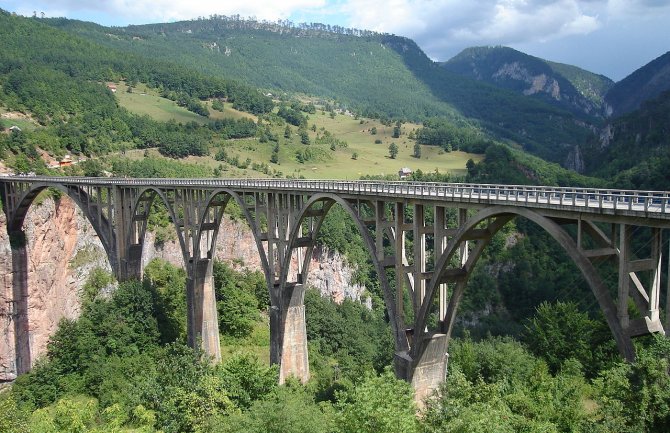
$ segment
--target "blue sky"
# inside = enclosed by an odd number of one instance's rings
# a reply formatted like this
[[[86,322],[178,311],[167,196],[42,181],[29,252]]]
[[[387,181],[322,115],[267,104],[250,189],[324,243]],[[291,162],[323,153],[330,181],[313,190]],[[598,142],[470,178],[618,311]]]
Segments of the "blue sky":
[[[193,19],[214,14],[243,16],[269,20],[286,19],[296,22],[319,22],[397,34],[413,38],[432,59],[442,61],[448,59],[467,47],[482,45],[506,45],[545,59],[571,64],[619,80],[650,61],[670,50],[670,0],[271,0],[247,0],[243,2],[210,0],[0,0],[0,8],[25,15],[61,16],[115,26]]]

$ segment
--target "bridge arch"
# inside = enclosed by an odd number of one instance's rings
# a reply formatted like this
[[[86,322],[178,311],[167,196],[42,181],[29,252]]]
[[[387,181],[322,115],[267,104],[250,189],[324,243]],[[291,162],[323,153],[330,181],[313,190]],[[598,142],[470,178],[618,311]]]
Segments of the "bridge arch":
[[[268,259],[262,244],[261,233],[258,220],[252,216],[242,196],[236,192],[228,188],[220,188],[212,191],[208,194],[203,215],[208,215],[214,212],[215,226],[213,228],[210,243],[206,252],[214,259],[214,251],[223,219],[224,213],[229,203],[230,199],[234,200],[241,210],[246,222],[251,229],[258,252],[260,256],[261,264],[262,269],[268,283],[271,279],[271,272]],[[210,222],[203,218],[199,222],[197,242],[194,247],[194,257],[200,257],[204,251],[201,251],[203,233],[207,232],[207,226]],[[223,195],[223,202],[219,197]]]
[[[109,218],[102,213],[94,213],[92,208],[100,205],[96,202],[91,200],[84,188],[70,185],[56,184],[35,183],[30,185],[30,188],[23,193],[17,202],[15,208],[8,212],[7,229],[9,234],[22,232],[23,223],[28,212],[34,201],[40,193],[49,188],[55,189],[62,192],[70,198],[76,204],[93,228],[101,242],[105,251],[112,270],[115,271],[118,267],[118,263],[115,251],[115,246],[116,236]]]
[[[138,219],[142,222],[138,231],[133,224],[129,224],[126,231],[123,235],[126,241],[126,248],[134,244],[134,240],[143,249],[147,226],[147,219],[151,212],[151,209],[156,197],[160,198],[169,215],[170,221],[173,225],[175,229],[182,253],[184,264],[186,267],[189,259],[184,236],[180,230],[176,212],[163,189],[155,187],[148,187],[140,190],[134,199],[131,210],[131,220]],[[139,255],[141,261],[142,250],[140,248]],[[138,272],[136,277],[141,276]],[[135,234],[137,238],[133,239]]]
[[[339,204],[353,220],[359,232],[370,255],[382,289],[385,305],[393,332],[396,350],[401,351],[408,349],[408,343],[405,334],[405,325],[403,319],[396,314],[396,303],[383,263],[378,258],[377,246],[368,228],[357,212],[352,203],[334,193],[316,193],[309,198],[297,215],[291,226],[285,262],[282,267],[282,274],[281,281],[287,281],[292,253],[299,245],[301,229],[306,220],[310,216],[318,203],[322,203],[321,214],[319,218],[309,234],[309,242],[306,246],[307,251],[299,278],[299,282],[306,282],[309,271],[309,265],[318,233],[325,218],[335,204]]]
[[[450,262],[458,250],[478,226],[484,222],[494,220],[506,222],[516,217],[523,217],[533,222],[547,232],[562,247],[578,268],[595,296],[604,315],[622,356],[628,360],[633,360],[635,356],[634,348],[630,337],[624,331],[617,317],[617,308],[609,295],[608,290],[590,259],[582,252],[569,234],[554,221],[530,209],[520,207],[502,206],[491,206],[483,209],[468,219],[458,230],[454,237],[449,241],[445,250],[436,264],[436,276],[441,276],[449,267]],[[456,289],[450,300],[444,320],[447,338],[449,338],[466,281],[485,247],[495,233],[501,229],[504,224],[494,223],[487,226],[488,238],[482,242],[478,243],[464,267],[466,274],[465,280],[460,288]],[[429,310],[438,290],[440,278],[433,278],[427,288],[426,293],[426,301],[423,303],[416,321],[417,329],[425,329],[428,318]]]

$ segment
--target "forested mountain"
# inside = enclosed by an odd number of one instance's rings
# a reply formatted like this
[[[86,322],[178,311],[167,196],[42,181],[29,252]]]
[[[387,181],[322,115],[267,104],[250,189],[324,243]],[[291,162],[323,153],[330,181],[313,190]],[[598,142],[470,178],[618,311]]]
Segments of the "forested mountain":
[[[115,97],[106,87],[106,83],[125,79],[131,82],[142,82],[166,92],[186,108],[199,114],[207,114],[201,100],[207,98],[226,98],[240,109],[258,114],[265,113],[273,108],[273,102],[254,88],[235,81],[206,75],[182,66],[156,60],[149,60],[92,42],[43,24],[38,20],[18,17],[0,10],[0,38],[2,42],[0,53],[0,107],[6,111],[22,113],[39,127],[17,133],[0,135],[0,154],[19,172],[43,172],[46,168],[37,148],[61,158],[66,153],[89,156],[136,147],[159,147],[164,154],[175,156],[205,154],[212,135],[211,131],[198,125],[181,125],[155,121],[148,117],[134,115],[120,107]]]
[[[613,179],[616,185],[623,188],[649,189],[666,190],[670,188],[670,179],[668,168],[670,164],[670,91],[666,91],[654,99],[645,101],[638,110],[611,120],[598,139],[591,140],[584,147],[584,157],[587,173],[606,179]]]
[[[441,146],[445,151],[462,150],[484,153],[492,138],[520,145],[523,150],[582,172],[612,179],[620,170],[634,168],[624,149],[642,140],[643,148],[658,156],[660,151],[653,143],[664,137],[656,101],[626,120],[616,121],[605,129],[601,139],[595,134],[598,109],[612,81],[571,66],[548,62],[508,48],[486,47],[467,49],[442,66],[430,60],[413,41],[398,36],[320,25],[297,25],[219,17],[174,23],[110,28],[74,20],[25,18],[0,13],[0,36],[4,41],[0,57],[0,103],[7,110],[25,112],[45,128],[22,137],[4,136],[0,147],[29,156],[17,162],[23,171],[41,171],[36,145],[56,156],[68,153],[96,155],[124,148],[158,146],[164,154],[173,156],[202,155],[219,133],[218,126],[210,128],[162,123],[127,113],[105,87],[106,82],[144,83],[197,114],[208,115],[203,100],[216,99],[231,101],[236,108],[256,114],[268,113],[274,104],[256,88],[278,93],[281,100],[297,93],[320,97],[361,114],[382,118],[409,118],[423,121],[424,127],[417,130],[416,143]],[[634,85],[643,90],[631,91],[637,99],[670,82],[662,79],[668,67],[668,53],[614,86],[606,98],[613,102]],[[539,181],[524,168],[516,181],[534,183]],[[656,188],[668,188],[665,184],[655,182]],[[244,134],[256,135],[255,127]],[[563,185],[570,176],[561,175]]]
[[[267,23],[223,17],[171,23],[110,28],[64,19],[49,19],[44,22],[105,45],[146,58],[172,62],[208,73],[237,79],[272,92],[297,92],[334,99],[342,106],[367,116],[422,120],[435,116],[446,117],[460,124],[478,124],[498,138],[521,144],[527,150],[546,159],[562,162],[568,150],[591,134],[587,124],[564,109],[449,72],[428,58],[414,42],[404,37],[316,25],[308,26]]]
[[[603,96],[614,83],[606,77],[588,72],[576,67],[548,61],[525,54],[511,48],[499,46],[493,47],[469,47],[443,64],[444,68],[455,73],[513,91],[517,93],[539,99],[552,105],[569,110],[582,117],[588,118],[588,116],[600,117],[604,114],[603,107]]]
[[[625,114],[640,108],[644,101],[655,98],[665,91],[670,90],[670,51],[668,52],[635,71],[627,77],[614,85],[608,92],[605,98],[606,103],[609,105],[609,110],[613,116],[617,116]]]

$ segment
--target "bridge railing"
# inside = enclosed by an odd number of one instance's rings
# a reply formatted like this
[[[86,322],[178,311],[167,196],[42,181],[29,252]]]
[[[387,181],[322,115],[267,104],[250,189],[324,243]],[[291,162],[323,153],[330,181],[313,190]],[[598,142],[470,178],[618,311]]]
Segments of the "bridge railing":
[[[367,195],[374,194],[423,198],[440,198],[449,201],[458,202],[527,205],[546,207],[568,207],[588,209],[592,211],[605,210],[623,210],[652,213],[670,217],[670,191],[648,191],[584,188],[571,188],[544,186],[416,182],[363,180],[359,181],[325,180],[301,180],[264,178],[254,179],[219,179],[112,178],[13,176],[2,176],[0,182],[52,183],[90,185],[144,186],[219,188],[262,189],[280,191],[330,192]]]

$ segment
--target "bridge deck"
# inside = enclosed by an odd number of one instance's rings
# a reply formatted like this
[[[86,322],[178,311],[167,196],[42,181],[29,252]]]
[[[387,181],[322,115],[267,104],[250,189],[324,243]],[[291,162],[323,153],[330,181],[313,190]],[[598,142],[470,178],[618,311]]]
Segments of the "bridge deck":
[[[226,188],[250,192],[257,191],[299,192],[312,193],[325,192],[357,197],[381,196],[414,200],[446,202],[474,207],[495,205],[524,207],[545,210],[558,216],[585,212],[591,216],[600,215],[604,219],[621,218],[633,221],[647,220],[646,225],[670,227],[670,191],[650,191],[515,185],[442,183],[391,181],[292,180],[282,179],[220,179],[111,178],[17,176],[0,177],[0,182],[22,182],[34,184],[59,184],[100,186],[157,187],[179,188],[188,187],[207,190]]]

